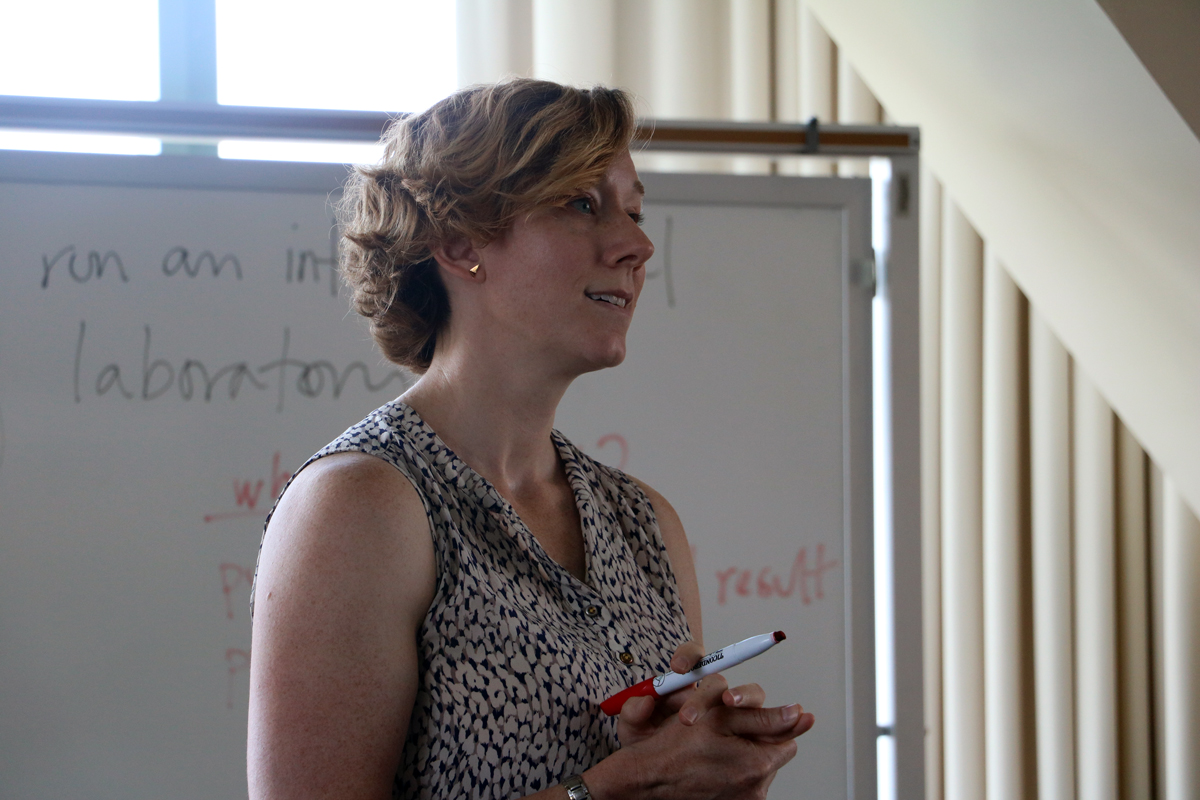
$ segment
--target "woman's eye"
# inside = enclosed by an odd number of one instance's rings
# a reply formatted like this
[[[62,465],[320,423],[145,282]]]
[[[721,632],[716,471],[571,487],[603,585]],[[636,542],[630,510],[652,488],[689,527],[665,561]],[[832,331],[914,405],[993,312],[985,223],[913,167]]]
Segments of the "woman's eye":
[[[594,213],[592,201],[590,197],[580,197],[568,202],[568,206],[584,214],[590,214]]]
[[[630,214],[631,219],[639,226],[643,225],[645,221],[645,216],[639,212],[635,212]]]

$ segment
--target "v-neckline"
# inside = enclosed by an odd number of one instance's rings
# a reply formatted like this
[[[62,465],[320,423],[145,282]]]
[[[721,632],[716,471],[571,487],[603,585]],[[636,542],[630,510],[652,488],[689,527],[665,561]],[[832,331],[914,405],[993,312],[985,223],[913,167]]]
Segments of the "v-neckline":
[[[596,542],[595,521],[589,507],[595,504],[591,488],[573,451],[573,445],[555,429],[551,429],[551,439],[567,479],[579,520],[584,552],[584,576],[582,580],[549,555],[510,502],[483,476],[461,458],[421,416],[417,410],[403,401],[397,400],[404,412],[433,439],[454,466],[453,474],[446,474],[458,482],[459,475],[469,479],[460,483],[465,488],[475,483],[491,501],[491,506],[513,523],[517,534],[526,548],[557,571],[561,579],[595,593],[599,591],[589,580],[593,573],[592,564]]]

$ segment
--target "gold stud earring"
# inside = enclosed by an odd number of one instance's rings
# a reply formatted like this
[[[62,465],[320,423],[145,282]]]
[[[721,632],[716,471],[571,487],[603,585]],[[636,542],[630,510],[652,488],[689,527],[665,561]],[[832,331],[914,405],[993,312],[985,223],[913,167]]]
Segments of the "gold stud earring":
[[[468,271],[474,276],[476,276],[481,265],[482,264],[477,264]]]

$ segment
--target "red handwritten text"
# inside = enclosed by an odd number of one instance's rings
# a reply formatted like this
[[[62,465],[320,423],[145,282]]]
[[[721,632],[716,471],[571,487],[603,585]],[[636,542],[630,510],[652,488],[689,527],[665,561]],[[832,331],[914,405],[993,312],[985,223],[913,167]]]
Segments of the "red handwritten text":
[[[244,586],[248,591],[252,585],[254,576],[254,569],[227,562],[220,565],[220,571],[223,591],[227,612],[227,619],[234,620],[234,611],[232,597],[233,592],[240,587]]]
[[[259,504],[265,479],[236,479],[232,481],[236,510],[204,515],[204,522],[209,523],[232,518],[262,515]],[[277,451],[273,454],[270,478],[271,491],[270,496],[272,502],[277,498],[291,476],[291,472],[280,470],[281,454]]]
[[[250,663],[250,651],[236,648],[227,648],[225,655],[228,670],[227,709],[234,709],[234,696],[238,673],[244,670],[248,671]]]
[[[611,443],[615,444],[619,447],[620,456],[617,468],[622,470],[626,467],[629,456],[629,446],[626,439],[621,434],[615,433],[610,433],[601,437],[597,442],[596,447],[601,450]]]
[[[815,548],[815,564],[810,567],[808,563],[808,548],[802,546],[793,562],[786,586],[771,567],[763,567],[756,572],[750,569],[731,567],[716,572],[718,583],[718,604],[723,605],[727,602],[731,588],[734,594],[745,597],[755,595],[761,598],[779,597],[788,598],[798,591],[802,603],[807,605],[824,597],[823,577],[825,573],[838,567],[838,561],[826,561],[824,543],[818,543]]]

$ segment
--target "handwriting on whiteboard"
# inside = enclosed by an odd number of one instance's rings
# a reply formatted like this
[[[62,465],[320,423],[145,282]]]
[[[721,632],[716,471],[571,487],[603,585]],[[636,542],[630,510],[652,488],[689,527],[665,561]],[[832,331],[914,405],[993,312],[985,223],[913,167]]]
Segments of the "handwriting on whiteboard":
[[[242,672],[248,672],[250,663],[250,651],[246,649],[234,648],[227,648],[225,654],[228,676],[226,702],[226,708],[232,710],[234,706],[235,689],[238,683],[238,675]]]
[[[253,584],[254,568],[232,563],[226,562],[220,565],[220,574],[226,609],[226,618],[230,621],[235,620],[235,605],[244,609],[248,606],[248,597]],[[226,647],[225,652],[225,663],[227,674],[226,708],[232,710],[235,706],[235,695],[239,685],[246,687],[250,660],[249,644],[244,647]],[[237,604],[233,600],[235,592],[239,595]],[[238,629],[245,628],[243,622]]]
[[[165,276],[172,277],[180,273],[192,278],[211,272],[212,277],[218,277],[226,267],[232,267],[233,273],[239,281],[244,277],[239,259],[234,254],[226,254],[219,258],[212,252],[206,250],[194,254],[185,247],[177,246],[168,251],[162,262],[162,271]]]
[[[262,516],[263,511],[259,504],[264,486],[269,480],[270,490],[267,502],[274,502],[292,475],[289,471],[281,469],[281,454],[277,450],[272,457],[271,471],[268,478],[252,479],[232,478],[234,509],[204,515],[204,522],[209,523],[234,518],[252,516]]]
[[[665,222],[664,236],[660,247],[656,252],[661,255],[662,266],[653,270],[648,262],[645,277],[648,282],[663,276],[665,285],[666,295],[669,308],[674,308],[676,304],[675,299],[671,252],[673,241],[673,215],[667,215]],[[658,260],[653,258],[651,263]]]
[[[246,610],[255,572],[253,567],[228,562],[220,564],[220,575],[226,610],[226,618],[230,621],[235,620],[235,606]],[[244,690],[247,684],[250,656],[249,644],[244,647],[226,647],[225,652],[225,662],[227,674],[226,708],[231,710],[235,708],[235,695],[240,684]],[[238,603],[234,603],[235,592],[238,596]],[[244,623],[237,627],[244,628]]]
[[[115,251],[94,249],[83,252],[71,243],[51,255],[44,253],[41,258],[41,289],[49,289],[53,274],[55,283],[69,281],[80,284],[107,279],[128,283],[132,279],[123,258]],[[240,258],[231,252],[217,255],[217,251],[205,249],[196,250],[183,246],[175,246],[167,250],[161,261],[161,274],[167,277],[198,278],[202,277],[221,278],[224,273],[229,280],[242,281],[244,274]],[[314,250],[306,249],[298,252],[293,248],[286,249],[286,268],[284,272],[286,283],[303,283],[308,275],[312,281],[320,281],[320,267],[325,266],[329,278],[330,294],[337,296],[336,266],[338,258],[336,237],[331,237],[329,256],[318,256]]]
[[[619,469],[624,470],[628,462],[629,456],[629,446],[625,437],[617,433],[610,433],[603,436],[597,441],[596,446],[597,450],[602,450],[611,444],[616,446],[619,450],[620,455],[616,466]]]
[[[330,255],[326,257],[319,256],[311,249],[301,251],[297,254],[292,248],[288,248],[287,255],[286,283],[304,283],[307,278],[314,282],[320,282],[320,267],[325,265],[328,278],[330,294],[336,296],[338,292],[337,271],[336,267],[338,258],[336,245],[337,241],[336,237],[331,237],[331,244]]]
[[[738,597],[787,598],[797,595],[802,603],[806,605],[824,598],[824,574],[840,566],[836,560],[826,560],[824,543],[818,543],[815,547],[815,563],[809,565],[809,548],[801,547],[792,563],[785,583],[783,577],[770,566],[754,569],[735,566],[715,571],[718,582],[718,604],[725,605],[729,599]]]
[[[290,355],[290,328],[284,327],[279,358],[255,365],[244,359],[212,368],[196,358],[182,358],[176,363],[163,358],[152,358],[152,328],[146,324],[139,354],[125,360],[99,361],[103,366],[96,370],[87,347],[87,324],[80,321],[73,370],[74,401],[81,404],[84,397],[103,397],[111,393],[129,400],[153,401],[165,396],[176,396],[183,401],[200,400],[211,402],[215,396],[222,395],[232,401],[245,394],[273,391],[277,394],[276,410],[282,412],[288,387],[304,397],[315,398],[325,394],[338,398],[356,372],[365,390],[373,393],[381,391],[397,380],[406,389],[414,381],[406,372],[392,368],[373,381],[370,369],[364,362],[354,361],[341,368],[326,359],[302,360]]]
[[[80,259],[74,245],[68,245],[51,257],[43,254],[42,259],[43,275],[40,288],[47,289],[52,270],[65,259],[65,271],[75,283],[86,283],[94,279],[102,279],[107,268],[111,275],[113,270],[121,282],[128,282],[129,278],[121,258],[116,252],[109,250],[102,254],[96,250],[89,251],[84,259]]]
[[[248,593],[253,583],[254,569],[237,564],[225,562],[220,564],[220,571],[222,586],[225,602],[227,619],[231,620],[235,618],[233,595],[236,589],[244,588]]]
[[[52,256],[43,254],[41,289],[49,288],[52,273],[61,264],[65,265],[57,271],[63,273],[76,283],[86,283],[104,278],[106,270],[115,275],[125,284],[131,280],[121,256],[113,250],[104,251],[89,250],[83,259],[74,245],[67,245]],[[195,278],[203,274],[217,278],[227,267],[234,279],[241,280],[244,276],[240,260],[234,254],[225,254],[219,257],[209,250],[194,252],[183,246],[176,246],[168,250],[161,262],[161,273],[169,278],[178,275]]]

